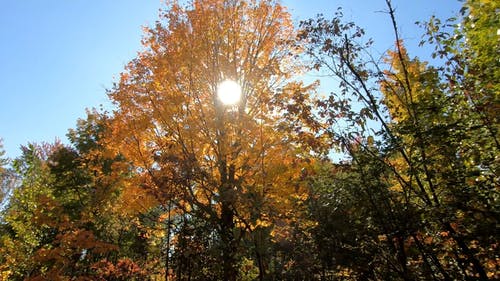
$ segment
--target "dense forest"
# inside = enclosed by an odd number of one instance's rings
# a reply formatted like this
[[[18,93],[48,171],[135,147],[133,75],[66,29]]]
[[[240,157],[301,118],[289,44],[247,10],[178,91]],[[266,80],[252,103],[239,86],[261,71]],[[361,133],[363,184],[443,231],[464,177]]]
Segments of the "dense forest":
[[[23,146],[21,156],[13,160],[0,155],[0,280],[500,280],[499,220],[500,208],[499,100],[500,96],[500,2],[491,0],[465,0],[455,19],[421,19],[422,41],[430,62],[410,55],[398,30],[395,12],[389,0],[384,8],[392,23],[386,30],[394,35],[393,47],[381,57],[374,54],[373,43],[355,23],[344,20],[341,8],[333,15],[319,15],[295,25],[285,7],[275,0],[193,0],[186,4],[167,0],[156,24],[144,30],[143,50],[128,64],[107,95],[115,107],[107,111],[92,109],[67,135],[68,143],[31,143]],[[228,106],[216,95],[219,84],[226,80],[236,81],[241,87],[241,98]],[[321,81],[304,81],[304,72],[321,76]],[[329,93],[320,95],[318,87],[326,81]]]

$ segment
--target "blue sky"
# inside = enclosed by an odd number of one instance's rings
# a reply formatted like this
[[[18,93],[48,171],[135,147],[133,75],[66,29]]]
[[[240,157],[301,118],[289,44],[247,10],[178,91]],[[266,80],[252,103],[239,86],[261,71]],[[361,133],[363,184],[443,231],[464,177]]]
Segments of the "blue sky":
[[[157,18],[159,9],[162,5],[160,0],[24,0],[0,0],[0,121],[0,135],[8,157],[17,157],[20,153],[19,146],[29,142],[54,141],[55,137],[64,141],[68,129],[74,127],[77,119],[85,117],[85,109],[108,104],[105,90],[109,89],[124,67],[141,49],[142,26],[153,24]],[[283,4],[288,7],[295,20],[311,17],[319,13],[332,16],[337,6],[343,6],[346,19],[355,21],[359,25],[366,28],[368,34],[378,42],[377,49],[381,52],[390,47],[394,40],[388,16],[381,12],[386,9],[384,0],[283,0]],[[434,13],[444,19],[459,10],[460,2],[452,0],[393,0],[402,35],[415,55],[421,56],[426,52],[410,47],[418,44],[421,32],[413,23],[418,20],[426,20]]]

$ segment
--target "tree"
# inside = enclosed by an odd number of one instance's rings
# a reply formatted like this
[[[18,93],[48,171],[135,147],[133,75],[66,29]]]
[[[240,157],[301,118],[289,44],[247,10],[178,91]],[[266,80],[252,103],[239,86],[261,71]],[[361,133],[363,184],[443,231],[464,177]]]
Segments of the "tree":
[[[5,152],[3,149],[2,139],[0,137],[0,197],[0,211],[1,213],[7,204],[8,199],[11,195],[14,189],[15,184],[17,178],[12,168],[9,167],[10,161],[8,158],[4,158]],[[2,220],[3,216],[0,216],[0,221]]]
[[[290,196],[303,192],[298,182],[301,167],[307,164],[309,144],[301,140],[315,140],[314,129],[307,129],[300,116],[284,113],[285,109],[301,108],[301,112],[305,117],[310,107],[307,87],[289,79],[301,69],[295,56],[294,33],[289,14],[275,1],[210,0],[193,2],[184,8],[175,2],[168,5],[155,27],[146,30],[147,34],[143,41],[146,49],[127,66],[127,70],[108,95],[118,108],[113,115],[109,145],[131,163],[130,169],[134,174],[130,202],[140,202],[145,209],[160,205],[167,215],[167,243],[171,242],[171,215],[182,214],[190,221],[200,220],[208,223],[214,231],[204,234],[214,237],[223,263],[218,278],[231,281],[237,279],[241,241],[248,233],[269,227],[273,221],[289,219],[280,215],[288,208]],[[234,106],[224,106],[215,94],[218,84],[227,79],[235,80],[241,85],[243,94],[239,103]],[[257,252],[261,280],[267,272],[261,254]],[[166,265],[169,261],[171,248],[167,244]],[[188,230],[180,227],[178,235]]]
[[[353,170],[365,175],[377,165],[384,167],[379,173],[363,179],[362,190],[387,202],[380,213],[371,214],[379,220],[379,233],[389,244],[398,260],[393,272],[402,279],[409,280],[416,278],[443,280],[465,279],[470,280],[485,280],[498,274],[494,254],[490,251],[498,242],[494,234],[499,210],[488,202],[497,202],[497,180],[498,164],[493,155],[498,155],[498,123],[489,110],[498,105],[492,76],[479,75],[473,70],[478,62],[488,64],[477,51],[482,48],[491,54],[491,36],[480,37],[486,42],[476,41],[475,33],[484,34],[476,29],[465,34],[465,40],[446,33],[436,21],[429,23],[430,43],[436,42],[437,54],[445,59],[441,67],[433,67],[416,59],[410,59],[399,37],[394,13],[389,0],[387,2],[396,37],[395,50],[389,52],[386,58],[387,65],[382,65],[370,56],[369,48],[371,41],[362,42],[363,31],[352,23],[343,24],[339,16],[331,21],[320,18],[304,22],[301,37],[308,40],[308,51],[317,66],[339,81],[340,93],[318,102],[319,116],[330,125],[329,132],[333,139],[342,146],[351,158]],[[490,22],[492,7],[487,0],[481,4],[471,1],[465,3],[463,20],[464,27],[470,25],[469,19],[477,17],[479,22]],[[353,125],[347,130],[338,129],[344,123]],[[469,45],[464,58],[460,55],[462,48]],[[367,182],[379,182],[376,189]],[[490,24],[486,24],[485,32],[490,29]],[[478,104],[489,105],[487,110]],[[489,225],[482,229],[481,224]],[[350,102],[357,99],[360,103]],[[382,219],[389,220],[387,225]]]
[[[11,198],[5,214],[6,231],[2,232],[2,238],[1,247],[3,259],[2,260],[2,276],[6,278],[16,279],[20,279],[24,276],[29,276],[29,274],[35,266],[35,262],[30,258],[36,250],[44,236],[50,235],[50,233],[44,231],[43,226],[39,225],[38,226],[31,223],[35,216],[36,202],[36,198],[44,194],[47,189],[45,185],[42,181],[41,163],[42,151],[41,147],[37,149],[33,144],[23,148],[23,155],[15,161],[14,165],[17,173],[23,177],[24,187],[17,188]],[[25,187],[28,185],[32,186],[37,185],[36,188]]]
[[[120,205],[119,199],[121,178],[111,175],[111,165],[119,163],[119,159],[106,158],[98,144],[104,121],[95,113],[89,113],[88,120],[80,120],[77,128],[69,133],[69,137],[74,147],[65,146],[59,143],[39,145],[33,144],[23,147],[23,153],[14,163],[17,172],[22,179],[11,197],[5,210],[5,219],[2,223],[0,246],[0,271],[3,278],[10,280],[59,280],[71,277],[86,280],[110,280],[129,280],[145,278],[145,270],[132,261],[135,248],[131,250],[126,245],[139,239],[128,221],[122,222],[123,212],[117,210]]]

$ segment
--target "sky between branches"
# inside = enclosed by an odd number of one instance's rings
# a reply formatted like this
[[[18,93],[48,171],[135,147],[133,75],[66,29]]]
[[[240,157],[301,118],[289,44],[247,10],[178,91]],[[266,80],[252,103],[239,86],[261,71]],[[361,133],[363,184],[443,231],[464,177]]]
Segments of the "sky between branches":
[[[64,141],[67,130],[75,126],[77,118],[85,118],[85,108],[109,106],[106,93],[125,66],[141,49],[142,26],[152,25],[158,19],[158,11],[162,6],[161,0],[125,0],[121,1],[101,0],[74,0],[70,1],[60,0],[0,0],[0,7],[0,92],[0,134],[8,157],[14,158],[20,154],[20,146],[30,142],[53,141],[58,138]],[[385,0],[282,0],[283,5],[287,6],[295,22],[323,13],[327,18],[332,16],[338,6],[343,7],[345,18],[366,29],[367,35],[376,41],[376,49],[381,53],[392,46],[394,39],[389,17],[385,12]],[[417,47],[422,31],[414,23],[418,20],[426,20],[433,14],[443,19],[454,15],[460,7],[460,2],[452,0],[393,0],[400,31],[407,44],[411,55],[425,57],[426,51]]]

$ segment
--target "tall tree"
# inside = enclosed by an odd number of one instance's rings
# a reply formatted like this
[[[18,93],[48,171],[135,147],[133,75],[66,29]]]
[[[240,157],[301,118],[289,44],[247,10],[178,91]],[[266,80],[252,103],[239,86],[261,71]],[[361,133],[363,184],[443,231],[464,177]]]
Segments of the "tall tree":
[[[329,21],[322,18],[305,22],[302,36],[308,40],[308,51],[318,66],[340,81],[338,94],[319,102],[320,114],[330,125],[331,136],[345,148],[345,152],[351,157],[353,170],[365,176],[378,164],[385,168],[376,174],[364,179],[379,182],[376,189],[366,182],[362,190],[380,202],[387,202],[381,212],[372,214],[367,218],[378,217],[379,232],[397,258],[393,271],[400,279],[411,280],[415,278],[443,280],[463,279],[468,280],[485,280],[498,274],[494,255],[491,250],[498,242],[494,234],[498,220],[497,198],[498,190],[498,141],[498,121],[490,109],[498,106],[497,93],[491,90],[496,84],[492,75],[483,75],[473,70],[492,63],[477,51],[484,47],[486,53],[491,53],[491,46],[498,44],[490,35],[492,11],[491,1],[468,1],[464,4],[462,26],[466,26],[465,38],[457,36],[460,29],[451,34],[435,19],[428,24],[429,41],[436,44],[436,54],[444,59],[443,65],[434,68],[417,59],[411,59],[400,40],[394,13],[390,1],[386,1],[393,24],[396,42],[395,50],[388,52],[385,66],[369,55],[370,41],[362,42],[363,30],[350,23],[343,23],[339,17]],[[470,19],[475,19],[481,32],[473,27]],[[346,130],[341,127],[345,123],[354,125]],[[381,218],[390,219],[387,225]],[[395,264],[388,259],[387,264]],[[357,99],[360,103],[351,102]]]
[[[184,7],[175,2],[169,4],[154,28],[147,29],[144,41],[145,50],[128,65],[119,82],[108,94],[117,107],[113,117],[109,145],[131,162],[131,168],[135,174],[130,201],[141,201],[143,207],[161,205],[168,215],[167,231],[169,240],[173,209],[210,224],[214,232],[205,235],[215,236],[221,254],[222,266],[218,279],[237,280],[240,242],[247,232],[259,231],[278,219],[276,209],[291,210],[289,196],[303,192],[300,185],[292,182],[300,176],[301,165],[306,165],[308,142],[298,142],[303,139],[314,140],[314,131],[303,126],[302,118],[284,114],[284,109],[297,107],[311,111],[306,88],[300,83],[289,81],[301,69],[295,56],[294,33],[289,14],[277,1],[210,0],[206,1],[196,0]],[[225,106],[216,95],[218,85],[226,79],[237,81],[242,87],[241,100],[234,106]],[[266,267],[261,265],[261,279],[265,275]],[[167,246],[166,261],[168,265],[170,247]]]

